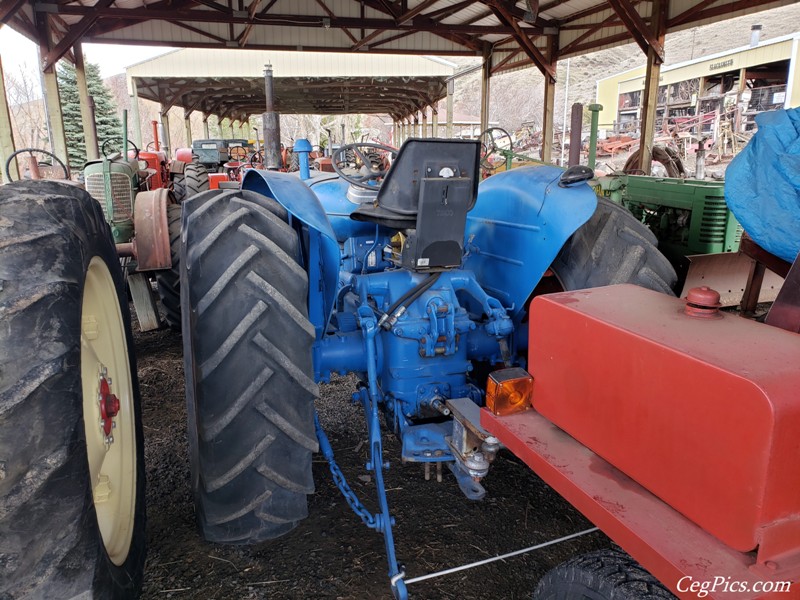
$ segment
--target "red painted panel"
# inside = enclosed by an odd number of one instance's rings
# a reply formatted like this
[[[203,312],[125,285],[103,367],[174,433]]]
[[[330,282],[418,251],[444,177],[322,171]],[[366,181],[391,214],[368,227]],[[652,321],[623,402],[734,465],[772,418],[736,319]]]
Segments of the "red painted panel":
[[[716,319],[691,318],[683,313],[683,301],[628,285],[536,297],[531,306],[529,364],[534,380],[533,406],[547,418],[665,502],[734,549],[744,552],[755,548],[766,533],[783,550],[790,550],[800,518],[800,487],[797,483],[797,466],[800,462],[800,336],[728,314]]]

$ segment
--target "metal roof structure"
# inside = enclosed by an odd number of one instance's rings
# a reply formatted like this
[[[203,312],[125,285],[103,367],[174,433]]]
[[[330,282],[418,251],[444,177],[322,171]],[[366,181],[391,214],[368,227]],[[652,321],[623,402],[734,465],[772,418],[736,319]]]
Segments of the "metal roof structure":
[[[646,52],[652,48],[657,57],[663,58],[663,47],[650,28],[654,0],[0,0],[0,23],[5,23],[40,43],[48,39],[42,67],[47,68],[67,54],[76,42],[160,45],[199,48],[231,48],[265,50],[363,52],[388,54],[475,55],[490,57],[491,73],[533,65],[554,80],[556,60],[633,41]],[[757,11],[792,4],[798,0],[672,0],[656,3],[664,7],[667,33]]]
[[[346,55],[327,53],[246,50],[222,51],[209,49],[177,50],[126,68],[129,91],[133,94],[134,84],[138,96],[161,104],[163,111],[178,105],[187,113],[197,110],[207,114],[218,114],[244,119],[250,114],[263,112],[266,103],[263,74],[264,67],[268,62],[273,67],[276,111],[286,114],[363,114],[386,113],[398,120],[436,102],[447,95],[447,79],[455,74],[455,65],[443,60],[416,56],[358,54]]]

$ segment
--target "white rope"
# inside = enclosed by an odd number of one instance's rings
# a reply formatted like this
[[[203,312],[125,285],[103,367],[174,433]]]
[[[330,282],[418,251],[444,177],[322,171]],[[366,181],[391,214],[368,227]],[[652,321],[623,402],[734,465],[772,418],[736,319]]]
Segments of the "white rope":
[[[409,579],[405,581],[406,585],[450,574],[480,566],[519,555],[539,549],[583,536],[599,530],[596,526],[589,529],[556,539],[533,546],[475,562]]]

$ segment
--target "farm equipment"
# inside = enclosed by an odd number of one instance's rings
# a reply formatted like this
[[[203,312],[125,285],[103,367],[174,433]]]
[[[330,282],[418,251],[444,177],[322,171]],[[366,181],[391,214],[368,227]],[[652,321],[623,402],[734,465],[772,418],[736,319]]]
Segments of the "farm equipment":
[[[499,446],[490,439],[471,447],[451,415],[484,404],[485,375],[498,366],[523,367],[528,346],[527,307],[531,297],[544,290],[570,290],[624,281],[671,293],[675,272],[656,248],[653,235],[624,209],[596,196],[585,182],[592,173],[580,167],[566,171],[550,166],[520,168],[491,177],[479,185],[479,142],[411,139],[403,145],[388,172],[368,159],[358,143],[339,150],[365,156],[358,174],[344,171],[310,180],[275,172],[249,171],[240,190],[216,190],[200,194],[184,204],[181,261],[182,314],[192,482],[201,531],[208,540],[239,544],[259,542],[285,533],[307,514],[306,495],[312,493],[311,454],[320,448],[344,497],[364,523],[384,536],[392,594],[401,599],[407,596],[404,574],[395,554],[391,516],[382,477],[389,464],[383,454],[380,420],[402,441],[401,461],[440,468],[446,464],[466,497],[479,500],[486,493],[480,482]],[[333,373],[356,373],[361,382],[352,399],[364,407],[370,451],[367,467],[376,483],[377,511],[369,511],[346,482],[313,411],[318,382],[328,381]]]
[[[155,151],[143,154],[127,137],[127,114],[123,113],[122,148],[133,146],[133,151],[124,152],[111,152],[107,141],[102,148],[103,159],[88,162],[84,168],[84,179],[87,192],[100,203],[119,255],[125,260],[134,259],[134,271],[127,277],[142,331],[159,328],[161,320],[152,298],[148,274],[154,273],[170,327],[176,328],[180,326],[177,250],[180,216],[180,203],[185,197],[208,189],[208,175],[201,165],[176,159],[167,163],[164,153],[160,151],[155,127]],[[182,158],[192,158],[179,151]]]

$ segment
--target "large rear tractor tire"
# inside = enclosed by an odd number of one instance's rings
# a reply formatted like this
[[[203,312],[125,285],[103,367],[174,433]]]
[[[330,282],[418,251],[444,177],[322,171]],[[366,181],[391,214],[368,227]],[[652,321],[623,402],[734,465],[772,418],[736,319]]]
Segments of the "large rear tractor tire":
[[[181,218],[181,204],[167,205],[167,215],[172,265],[171,269],[166,269],[156,272],[156,279],[160,298],[165,311],[165,320],[170,328],[177,331],[181,331],[180,268]]]
[[[207,169],[201,163],[192,162],[185,165],[183,173],[177,174],[173,177],[173,192],[178,202],[180,203],[202,192],[209,190],[209,181]]]
[[[634,560],[630,556],[618,549],[605,549],[572,558],[552,569],[539,581],[533,596],[533,600],[676,600],[675,596]]]
[[[672,295],[677,276],[671,264],[657,248],[657,241],[653,233],[626,209],[601,196],[595,214],[568,240],[550,267],[557,278],[561,288],[568,291],[624,283],[630,283]]]
[[[136,598],[141,589],[145,555],[145,478],[141,411],[128,308],[119,262],[100,205],[77,186],[49,181],[29,181],[0,186],[0,319],[0,485],[0,598]]]
[[[318,448],[313,421],[314,401],[319,392],[313,378],[311,347],[316,334],[307,314],[308,277],[300,262],[299,234],[288,224],[285,210],[272,200],[250,191],[230,190],[198,194],[184,205],[181,256],[181,277],[184,356],[188,412],[188,433],[192,479],[198,525],[208,541],[236,544],[250,544],[283,535],[307,515],[307,495],[314,491],[311,464],[312,453]]]

